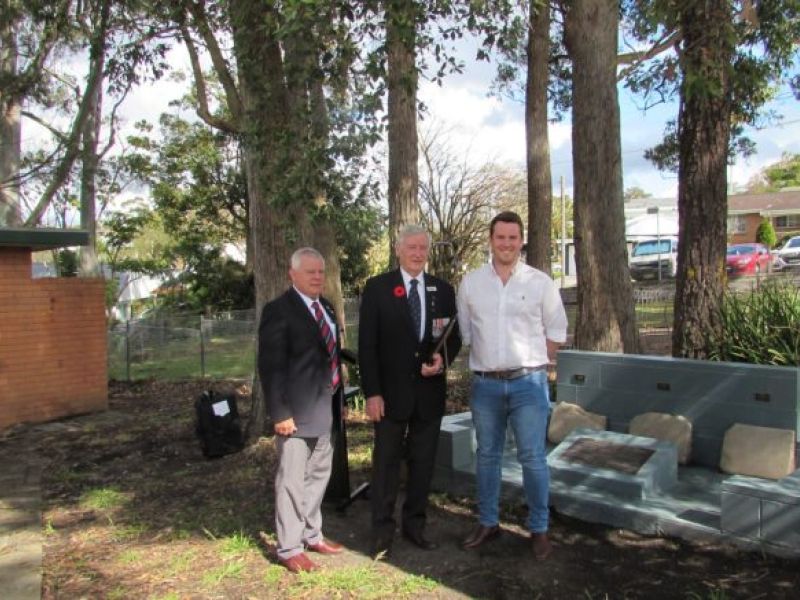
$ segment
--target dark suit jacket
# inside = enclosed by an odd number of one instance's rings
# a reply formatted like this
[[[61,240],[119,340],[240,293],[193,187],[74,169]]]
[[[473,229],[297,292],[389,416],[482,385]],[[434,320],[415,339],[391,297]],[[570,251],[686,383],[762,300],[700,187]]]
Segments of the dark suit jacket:
[[[365,397],[380,395],[385,399],[385,416],[398,420],[408,420],[414,411],[423,419],[440,418],[445,411],[446,379],[444,374],[426,378],[420,375],[421,364],[427,360],[436,341],[432,336],[432,319],[456,319],[455,292],[450,284],[426,273],[424,277],[426,308],[425,334],[421,343],[414,329],[401,273],[399,269],[368,279],[362,295],[359,322],[359,363],[362,389]],[[457,323],[448,340],[447,351],[441,353],[449,365],[455,358],[461,346]]]
[[[270,416],[275,423],[292,417],[298,430],[296,437],[316,437],[331,432],[333,402],[341,400],[341,394],[332,395],[330,359],[317,323],[301,297],[294,289],[290,288],[287,292],[266,305],[262,312],[259,329],[258,352],[258,371]],[[330,302],[320,296],[319,302],[335,324],[335,312]],[[337,353],[341,337],[341,329],[337,323]]]

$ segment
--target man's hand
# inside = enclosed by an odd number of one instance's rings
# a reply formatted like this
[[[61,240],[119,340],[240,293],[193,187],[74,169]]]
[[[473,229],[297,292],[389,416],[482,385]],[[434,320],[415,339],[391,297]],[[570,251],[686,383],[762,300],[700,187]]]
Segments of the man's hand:
[[[366,410],[367,416],[371,421],[376,422],[380,421],[384,416],[384,400],[382,396],[378,395],[368,397],[366,401]]]
[[[345,386],[349,385],[350,380],[348,367],[345,363],[341,363],[342,384]]]
[[[437,375],[442,373],[444,364],[441,354],[437,353],[433,355],[431,362],[427,363],[423,363],[421,369],[421,375],[424,377],[429,377]]]
[[[292,435],[298,430],[292,418],[291,417],[287,419],[279,422],[274,423],[274,430],[276,434],[282,436],[287,437]]]

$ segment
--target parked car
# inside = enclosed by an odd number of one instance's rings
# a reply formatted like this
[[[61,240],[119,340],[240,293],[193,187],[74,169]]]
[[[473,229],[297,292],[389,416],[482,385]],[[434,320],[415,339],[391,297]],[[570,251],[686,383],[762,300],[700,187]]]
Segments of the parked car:
[[[796,236],[788,239],[782,247],[777,252],[778,256],[790,267],[800,265],[800,236]]]
[[[729,276],[753,275],[768,271],[772,260],[769,250],[763,244],[757,243],[749,243],[745,244],[736,244],[728,246],[726,256],[726,269]]]
[[[632,279],[639,281],[650,279],[659,279],[659,271],[662,279],[675,277],[677,270],[677,255],[678,241],[676,237],[666,237],[646,239],[635,242],[630,255],[630,271]]]

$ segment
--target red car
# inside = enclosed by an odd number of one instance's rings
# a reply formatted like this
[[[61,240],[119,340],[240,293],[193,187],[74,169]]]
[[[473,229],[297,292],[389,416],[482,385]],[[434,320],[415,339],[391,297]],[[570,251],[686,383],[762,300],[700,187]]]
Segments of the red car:
[[[768,249],[762,244],[758,243],[749,243],[731,245],[727,246],[726,263],[726,271],[729,276],[754,275],[768,270],[771,260],[771,256]]]

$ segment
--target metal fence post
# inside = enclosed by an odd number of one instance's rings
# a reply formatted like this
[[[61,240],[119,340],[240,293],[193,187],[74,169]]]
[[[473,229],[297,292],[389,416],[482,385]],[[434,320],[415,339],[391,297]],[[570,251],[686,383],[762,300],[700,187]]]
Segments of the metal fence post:
[[[126,373],[126,381],[131,381],[130,356],[130,319],[126,319],[125,342],[125,351]]]
[[[200,332],[199,330],[200,338],[200,360],[201,374],[201,378],[205,378],[205,357],[204,334],[204,318],[201,314],[200,319]]]

